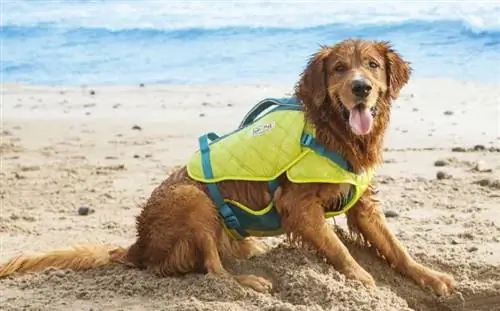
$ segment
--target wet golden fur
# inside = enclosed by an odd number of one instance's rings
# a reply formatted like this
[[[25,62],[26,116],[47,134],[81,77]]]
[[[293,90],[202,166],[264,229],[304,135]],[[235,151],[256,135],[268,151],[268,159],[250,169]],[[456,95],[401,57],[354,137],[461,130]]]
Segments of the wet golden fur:
[[[153,271],[160,275],[180,275],[192,272],[212,273],[224,277],[233,277],[241,284],[262,292],[270,290],[271,284],[268,280],[254,275],[232,275],[222,266],[221,257],[234,256],[240,258],[248,258],[266,252],[266,247],[255,239],[250,238],[240,241],[231,238],[223,228],[223,224],[204,184],[190,180],[184,167],[171,175],[153,191],[137,220],[137,241],[127,249],[116,247],[94,245],[33,255],[20,255],[0,268],[0,277],[16,272],[39,271],[51,266],[78,269],[90,269],[113,262],[118,262]],[[351,164],[356,172],[375,167],[381,162],[383,138],[388,125],[392,100],[397,98],[400,90],[409,80],[411,68],[386,42],[376,42],[361,40],[345,40],[333,46],[323,47],[311,58],[295,89],[296,96],[304,103],[306,118],[316,126],[318,140],[329,148],[342,154]],[[285,231],[292,240],[299,240],[315,248],[337,269],[348,277],[360,280],[369,287],[374,286],[374,279],[353,258],[324,218],[324,211],[334,205],[346,189],[343,185],[325,184],[293,184],[283,174],[280,178],[280,187],[272,198],[267,189],[267,184],[259,182],[227,181],[220,184],[223,196],[238,201],[255,210],[261,209],[274,199]],[[454,281],[452,277],[430,269],[416,262],[388,228],[373,189],[369,188],[347,215],[349,228],[362,236],[397,270],[438,294],[445,294],[452,291]],[[354,134],[342,114],[343,109],[352,109],[359,100],[354,97],[350,82],[361,76],[371,84],[372,90],[362,103],[368,107],[378,107],[370,133],[361,136]]]

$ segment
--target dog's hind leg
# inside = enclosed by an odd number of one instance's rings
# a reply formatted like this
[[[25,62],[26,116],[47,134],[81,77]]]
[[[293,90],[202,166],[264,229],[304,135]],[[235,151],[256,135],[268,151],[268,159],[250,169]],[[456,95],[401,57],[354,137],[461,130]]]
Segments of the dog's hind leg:
[[[231,277],[231,275],[223,266],[215,242],[211,237],[207,236],[203,242],[203,246],[204,264],[207,272],[216,275],[224,277]],[[259,292],[269,292],[272,288],[272,283],[264,278],[258,276],[252,275],[237,275],[233,277],[243,286],[249,287]]]
[[[181,184],[168,186],[158,189],[150,199],[137,219],[139,238],[129,254],[128,259],[137,266],[141,266],[155,271],[161,275],[175,275],[202,271],[224,277],[233,277],[242,285],[260,292],[268,291],[271,286],[270,282],[262,278],[251,275],[233,276],[223,267],[220,256],[239,256],[244,250],[250,255],[250,251],[255,252],[250,241],[244,242],[232,239],[225,231],[217,210],[211,199],[196,184]]]
[[[260,241],[253,237],[248,237],[240,241],[236,241],[236,249],[234,252],[235,257],[246,259],[249,259],[261,255],[265,253],[269,250],[269,247],[261,241]]]

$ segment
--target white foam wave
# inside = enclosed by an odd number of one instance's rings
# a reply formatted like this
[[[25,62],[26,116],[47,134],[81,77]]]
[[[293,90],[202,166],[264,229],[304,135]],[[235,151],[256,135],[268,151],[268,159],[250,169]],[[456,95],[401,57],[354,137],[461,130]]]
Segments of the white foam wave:
[[[190,28],[212,28],[245,26],[256,27],[272,27],[303,28],[335,23],[354,24],[382,24],[418,20],[436,21],[443,20],[461,20],[473,31],[500,30],[500,4],[495,1],[426,2],[365,1],[337,2],[329,1],[241,1],[140,1],[115,1],[111,0],[89,1],[52,1],[8,0],[2,4],[2,25],[34,26],[44,23],[50,23],[61,27],[106,28],[112,30],[133,29],[159,29],[170,30]]]

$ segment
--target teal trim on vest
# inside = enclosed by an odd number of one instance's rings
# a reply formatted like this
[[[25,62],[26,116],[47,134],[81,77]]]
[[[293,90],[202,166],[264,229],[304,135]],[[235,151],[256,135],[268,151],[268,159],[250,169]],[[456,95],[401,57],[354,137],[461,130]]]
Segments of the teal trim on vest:
[[[246,236],[250,235],[245,231],[247,230],[258,231],[262,232],[279,230],[282,226],[281,222],[281,218],[274,204],[266,213],[259,215],[250,214],[237,206],[230,203],[226,203],[231,209],[234,215],[238,220],[241,226],[238,232],[241,236]],[[243,235],[241,231],[244,231]]]

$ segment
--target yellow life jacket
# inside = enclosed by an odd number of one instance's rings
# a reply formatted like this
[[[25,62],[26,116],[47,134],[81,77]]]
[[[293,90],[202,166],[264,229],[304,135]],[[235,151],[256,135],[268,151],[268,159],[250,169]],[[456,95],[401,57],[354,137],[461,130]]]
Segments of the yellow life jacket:
[[[271,196],[278,187],[277,178],[284,173],[290,181],[296,183],[327,183],[350,184],[350,194],[344,198],[337,210],[324,213],[326,218],[344,213],[354,205],[367,188],[373,175],[373,171],[369,170],[359,174],[353,173],[351,167],[340,154],[327,149],[316,140],[314,128],[306,121],[300,104],[293,97],[285,99],[266,99],[258,103],[247,115],[238,129],[233,132],[221,137],[212,132],[199,137],[199,150],[194,153],[187,165],[187,173],[193,179],[207,184],[210,196],[218,208],[227,229],[235,238],[242,238],[249,236],[272,236],[282,234],[281,219],[272,201],[260,210],[255,211],[235,201],[223,198],[216,183],[227,180],[264,181],[268,183]],[[266,109],[276,106],[266,113],[262,114]]]

